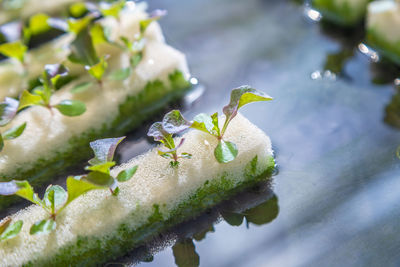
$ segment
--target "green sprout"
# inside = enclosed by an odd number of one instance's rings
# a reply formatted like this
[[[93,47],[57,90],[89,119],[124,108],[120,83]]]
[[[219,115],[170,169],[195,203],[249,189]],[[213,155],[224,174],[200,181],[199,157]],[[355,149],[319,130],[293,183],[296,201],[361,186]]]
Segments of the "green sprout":
[[[122,171],[115,177],[111,175],[111,168],[117,163],[113,160],[115,152],[118,145],[125,137],[121,137],[117,138],[110,138],[97,140],[90,143],[90,145],[95,155],[96,156],[89,161],[89,166],[85,166],[85,170],[91,171],[86,175],[82,176],[82,179],[98,187],[108,188],[112,194],[112,195],[117,196],[119,191],[118,183],[127,181],[131,179],[137,170],[138,166],[133,167]]]
[[[73,200],[89,191],[96,189],[102,189],[79,178],[71,176],[67,178],[67,192],[61,186],[53,185],[48,186],[42,199],[40,199],[37,193],[36,194],[28,181],[13,180],[9,182],[0,182],[0,195],[7,196],[12,195],[16,195],[29,201],[36,205],[40,206],[48,214],[48,218],[36,222],[31,226],[30,231],[31,235],[48,233],[52,231],[56,228],[56,218]]]
[[[156,122],[152,124],[147,134],[148,136],[153,137],[155,141],[161,142],[167,149],[159,149],[158,152],[159,155],[167,159],[171,159],[170,164],[171,167],[177,167],[179,164],[179,159],[189,159],[193,156],[188,153],[184,153],[178,154],[177,150],[183,145],[185,139],[183,137],[180,141],[178,145],[176,145],[172,135],[182,132],[189,128],[191,124],[185,120],[181,113],[177,110],[173,110],[165,115],[162,122]]]
[[[10,217],[6,217],[1,223],[0,221],[0,242],[1,242],[12,239],[13,238],[17,236],[21,230],[23,225],[23,221],[21,220],[15,221],[17,222],[12,223],[11,224],[12,220]]]
[[[27,90],[24,90],[21,95],[19,101],[18,111],[30,106],[39,105],[48,108],[52,113],[52,109],[55,108],[63,115],[72,117],[82,115],[86,110],[86,105],[82,102],[78,100],[64,100],[54,105],[52,105],[50,100],[52,95],[56,89],[56,84],[59,79],[64,76],[68,75],[68,69],[60,64],[52,64],[50,65],[46,65],[40,81],[41,81],[42,85],[35,88],[32,93]]]
[[[0,127],[3,127],[10,123],[12,120],[16,115],[19,103],[18,101],[12,98],[6,97],[4,101],[5,102],[0,103]],[[1,152],[4,147],[4,141],[14,139],[20,136],[24,131],[26,127],[26,121],[25,123],[7,130],[3,133],[0,133],[0,150]]]
[[[237,145],[232,142],[224,140],[224,135],[231,121],[237,114],[239,109],[245,105],[253,102],[273,100],[273,98],[264,93],[252,88],[248,86],[243,86],[232,90],[229,104],[222,109],[225,116],[225,121],[221,130],[219,126],[219,122],[218,113],[215,113],[211,116],[203,113],[196,116],[195,117],[191,127],[209,134],[217,138],[218,144],[214,151],[215,158],[221,163],[227,163],[233,161],[238,155]]]

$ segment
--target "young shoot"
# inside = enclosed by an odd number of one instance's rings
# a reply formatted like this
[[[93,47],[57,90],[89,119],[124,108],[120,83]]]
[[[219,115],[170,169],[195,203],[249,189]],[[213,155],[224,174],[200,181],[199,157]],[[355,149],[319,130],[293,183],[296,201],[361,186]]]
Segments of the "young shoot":
[[[68,75],[68,69],[60,64],[53,64],[51,65],[46,65],[44,71],[40,80],[42,85],[35,88],[31,94],[28,90],[24,90],[21,95],[19,101],[18,111],[30,106],[36,106],[34,105],[42,106],[48,108],[52,112],[53,108],[57,109],[63,115],[72,117],[82,115],[86,110],[86,105],[82,102],[78,100],[63,100],[56,104],[52,104],[50,100],[52,95],[56,89],[56,84],[59,79],[64,76]]]
[[[150,14],[149,18],[140,21],[139,23],[140,29],[140,33],[131,40],[125,36],[121,36],[120,39],[123,44],[121,48],[125,50],[129,54],[130,62],[130,66],[125,68],[119,69],[112,72],[108,77],[112,80],[124,80],[128,78],[131,74],[132,70],[139,64],[143,57],[143,50],[146,42],[145,37],[145,32],[148,27],[152,22],[157,21],[168,13],[164,10],[156,10]],[[113,43],[117,46],[118,44]]]
[[[0,127],[3,127],[10,123],[11,121],[15,116],[18,108],[19,103],[16,99],[6,97],[4,101],[5,102],[0,103]],[[26,127],[26,123],[14,127],[2,133],[0,133],[0,150],[1,152],[4,147],[4,141],[14,139],[20,136],[24,131]]]
[[[26,73],[26,71],[27,67],[25,63],[25,55],[28,49],[27,45],[26,45],[20,40],[17,41],[0,44],[0,54],[1,54],[7,57],[16,59],[17,60],[21,63]]]
[[[176,145],[172,135],[183,132],[191,126],[191,123],[185,120],[181,113],[177,110],[173,110],[165,115],[162,122],[156,122],[152,124],[147,134],[148,136],[153,137],[155,141],[161,142],[167,149],[159,149],[158,152],[159,155],[167,159],[171,159],[170,164],[171,167],[177,167],[179,164],[179,159],[189,159],[193,156],[188,153],[178,153],[178,149],[182,146],[184,142],[184,138],[181,139],[178,145]]]
[[[56,228],[56,218],[72,201],[89,191],[96,189],[103,189],[81,179],[81,177],[75,177],[71,176],[67,178],[67,192],[61,186],[55,185],[50,185],[46,190],[42,199],[40,199],[37,193],[36,194],[28,181],[13,180],[9,182],[0,182],[0,195],[7,196],[12,195],[16,195],[29,201],[45,210],[48,215],[48,217],[42,220],[35,222],[30,228],[30,235],[39,234],[44,234],[49,233]]]
[[[22,220],[18,220],[18,221],[12,223],[12,219],[10,217],[6,217],[6,218],[1,221],[3,222],[0,222],[0,242],[1,242],[12,239],[13,238],[17,236],[21,230],[23,225],[23,221]]]
[[[90,165],[84,168],[90,172],[86,175],[82,176],[82,179],[98,187],[104,188],[108,188],[112,194],[112,195],[117,196],[119,193],[119,189],[118,184],[121,182],[125,182],[131,179],[137,170],[138,166],[123,170],[115,177],[111,173],[111,168],[117,163],[113,160],[115,152],[118,145],[125,137],[120,137],[118,138],[110,138],[98,140],[90,143],[90,145],[94,153],[95,157],[88,161]]]
[[[273,98],[264,93],[252,88],[248,86],[243,86],[232,90],[229,104],[222,109],[225,116],[225,120],[222,129],[219,128],[218,113],[215,113],[211,116],[203,113],[196,116],[195,117],[191,127],[192,128],[205,132],[217,138],[218,144],[214,151],[214,155],[218,162],[223,163],[227,163],[233,161],[238,154],[237,146],[232,142],[224,140],[224,135],[231,121],[237,114],[239,109],[245,105],[253,102],[273,100]]]

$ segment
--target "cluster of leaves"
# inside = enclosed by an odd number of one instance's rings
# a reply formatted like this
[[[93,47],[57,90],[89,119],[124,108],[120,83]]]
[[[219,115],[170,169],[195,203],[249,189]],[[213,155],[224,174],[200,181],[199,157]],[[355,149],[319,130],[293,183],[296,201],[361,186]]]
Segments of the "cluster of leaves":
[[[119,191],[118,182],[125,182],[132,178],[137,169],[137,166],[123,170],[114,178],[110,173],[110,168],[116,164],[113,160],[116,147],[125,137],[113,138],[98,140],[91,143],[90,144],[96,156],[88,162],[91,164],[85,168],[90,172],[86,175],[74,176],[69,176],[66,181],[66,186],[67,190],[58,185],[52,185],[48,186],[41,200],[28,181],[13,180],[9,182],[0,182],[0,195],[7,196],[12,195],[16,195],[25,199],[43,208],[47,213],[48,217],[34,223],[30,228],[30,235],[42,233],[43,234],[53,231],[56,227],[56,218],[71,202],[87,192],[92,190],[109,188],[113,195],[117,196]],[[9,239],[15,237],[21,229],[22,225],[22,221],[18,221],[14,224],[10,224],[10,220],[6,219],[0,226],[0,241]]]
[[[45,66],[45,69],[40,79],[41,85],[40,85],[33,89],[32,93],[27,90],[24,90],[21,95],[19,100],[18,111],[30,106],[34,106],[37,105],[45,107],[51,110],[55,108],[62,114],[66,116],[78,116],[82,114],[86,111],[86,105],[82,102],[78,100],[63,100],[56,104],[55,105],[51,104],[51,97],[56,89],[56,85],[58,80],[62,77],[68,75],[68,69],[64,66],[60,64],[50,64]]]
[[[169,148],[166,137],[171,138],[173,146],[172,147],[175,154],[178,147],[175,148],[172,137],[173,134],[180,133],[189,128],[197,129],[213,136],[218,140],[218,144],[214,150],[214,155],[219,163],[227,163],[232,161],[238,156],[238,148],[234,143],[224,139],[224,135],[231,121],[237,114],[240,108],[249,103],[261,101],[268,101],[273,99],[266,94],[248,86],[243,86],[232,90],[229,104],[222,109],[225,116],[225,120],[222,129],[220,127],[219,120],[219,116],[217,112],[210,116],[204,113],[197,115],[192,122],[187,121],[177,109],[167,114],[162,123],[156,123],[151,126],[147,136],[154,137],[155,141],[160,141]],[[161,152],[159,152],[161,156],[165,155]],[[178,160],[174,157],[175,162]]]
[[[191,124],[185,120],[181,113],[177,110],[173,110],[165,115],[162,121],[153,123],[150,128],[147,135],[154,138],[154,140],[162,143],[167,149],[159,149],[158,154],[164,158],[171,159],[170,164],[173,168],[179,165],[179,159],[183,158],[189,159],[193,156],[188,153],[184,153],[178,154],[177,150],[182,146],[184,142],[184,138],[181,139],[178,145],[175,145],[175,142],[173,138],[173,134],[178,134],[184,131],[189,128]]]
[[[116,196],[119,194],[118,182],[125,182],[131,179],[137,170],[138,166],[123,170],[115,177],[111,175],[110,169],[117,163],[113,160],[115,151],[118,145],[125,137],[118,138],[111,138],[98,140],[90,143],[91,148],[94,152],[95,156],[93,159],[89,160],[89,166],[84,167],[86,168],[84,169],[90,172],[80,178],[98,187],[103,188],[108,188],[113,195]]]
[[[0,127],[3,127],[10,123],[17,113],[19,102],[16,100],[12,98],[6,97],[4,101],[0,104]],[[24,131],[26,126],[26,121],[25,123],[7,130],[3,133],[0,133],[0,150],[1,152],[4,146],[4,141],[14,139],[20,136]]]

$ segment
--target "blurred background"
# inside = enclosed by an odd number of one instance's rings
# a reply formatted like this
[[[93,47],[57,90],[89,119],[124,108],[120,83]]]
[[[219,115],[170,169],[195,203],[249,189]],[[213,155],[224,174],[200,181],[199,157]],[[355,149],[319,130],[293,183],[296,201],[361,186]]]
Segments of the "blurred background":
[[[225,215],[227,219],[213,225],[202,239],[186,233],[167,244],[147,262],[141,262],[139,266],[386,266],[400,266],[400,232],[399,228],[400,202],[400,160],[395,156],[400,140],[400,133],[396,119],[399,111],[397,89],[393,82],[399,73],[397,68],[384,62],[375,63],[359,51],[358,46],[363,35],[363,27],[346,30],[315,22],[310,19],[303,4],[298,1],[282,0],[185,0],[149,0],[150,10],[158,8],[167,9],[170,14],[161,21],[168,43],[186,53],[192,74],[207,88],[202,98],[184,114],[189,118],[198,113],[219,111],[228,101],[230,89],[245,84],[249,84],[272,95],[276,100],[263,104],[255,104],[243,109],[244,114],[271,137],[276,154],[279,171],[266,192],[257,193],[259,206],[256,213],[263,217],[262,223],[254,223],[254,218],[244,216],[255,213],[246,211],[245,207],[234,216]],[[192,232],[204,221],[191,222]],[[237,214],[244,215],[242,224]],[[241,202],[232,200],[230,206]],[[203,235],[207,225],[201,229]]]

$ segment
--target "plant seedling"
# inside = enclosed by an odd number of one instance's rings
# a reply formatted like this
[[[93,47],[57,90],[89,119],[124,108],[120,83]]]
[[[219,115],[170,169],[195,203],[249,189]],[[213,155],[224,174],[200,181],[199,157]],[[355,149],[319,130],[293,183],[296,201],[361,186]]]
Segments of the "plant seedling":
[[[23,221],[21,220],[15,221],[17,222],[12,223],[11,224],[12,220],[10,217],[6,217],[0,224],[0,242],[1,242],[12,239],[13,238],[17,236],[21,230],[23,225]]]
[[[6,125],[11,122],[11,121],[15,116],[16,115],[19,103],[18,101],[12,98],[6,97],[4,101],[5,102],[0,103],[0,127],[2,127]],[[24,131],[26,127],[26,123],[24,123],[20,125],[12,128],[0,134],[0,150],[1,152],[4,146],[4,141],[14,139],[20,136]]]
[[[94,151],[95,157],[88,161],[90,165],[85,168],[86,170],[91,171],[86,175],[82,176],[82,179],[96,186],[104,188],[109,188],[112,195],[117,196],[119,192],[118,182],[125,182],[131,179],[137,170],[138,166],[123,170],[115,177],[111,175],[110,169],[117,163],[113,160],[115,152],[118,145],[125,137],[120,137],[118,138],[110,138],[98,140],[90,143],[91,148]]]
[[[221,130],[219,126],[218,113],[215,113],[211,116],[203,113],[195,116],[194,121],[190,127],[207,133],[217,138],[218,140],[218,144],[214,151],[214,155],[218,162],[223,163],[227,163],[233,161],[238,154],[237,146],[232,142],[224,140],[224,135],[231,121],[237,114],[239,109],[245,105],[252,102],[273,100],[273,98],[264,93],[252,88],[248,86],[243,86],[232,90],[229,104],[222,109],[225,116],[225,121]]]
[[[18,40],[18,41],[11,42],[0,44],[0,54],[2,54],[7,57],[17,59],[23,66],[26,71],[25,59],[25,55],[28,48],[22,41]]]
[[[75,199],[89,191],[96,189],[101,189],[101,188],[82,180],[81,177],[75,177],[71,176],[67,178],[67,192],[61,186],[55,185],[51,185],[47,188],[43,198],[40,199],[31,186],[28,181],[13,180],[9,182],[0,182],[0,195],[6,196],[11,195],[16,195],[21,197],[44,209],[48,213],[49,218],[38,221],[31,226],[30,231],[31,235],[42,233],[43,234],[53,231],[56,227],[56,219],[63,209]]]
[[[30,106],[39,105],[48,108],[52,113],[52,109],[54,108],[58,109],[61,114],[72,117],[82,115],[86,110],[86,105],[82,102],[78,100],[64,100],[54,105],[51,104],[50,101],[52,95],[56,89],[56,85],[57,81],[60,77],[68,75],[68,69],[60,64],[53,64],[51,65],[46,65],[41,80],[42,85],[35,88],[31,94],[27,89],[23,91],[20,97],[18,111]]]
[[[163,157],[169,159],[173,160],[169,162],[171,167],[177,167],[179,164],[179,159],[189,159],[193,156],[188,153],[184,153],[178,154],[177,151],[184,143],[184,138],[181,139],[178,145],[176,145],[172,135],[180,133],[184,131],[190,127],[191,123],[184,119],[181,113],[177,110],[173,110],[165,115],[162,122],[156,122],[152,124],[147,134],[148,136],[153,137],[155,141],[161,142],[167,149],[159,149],[158,154]]]

